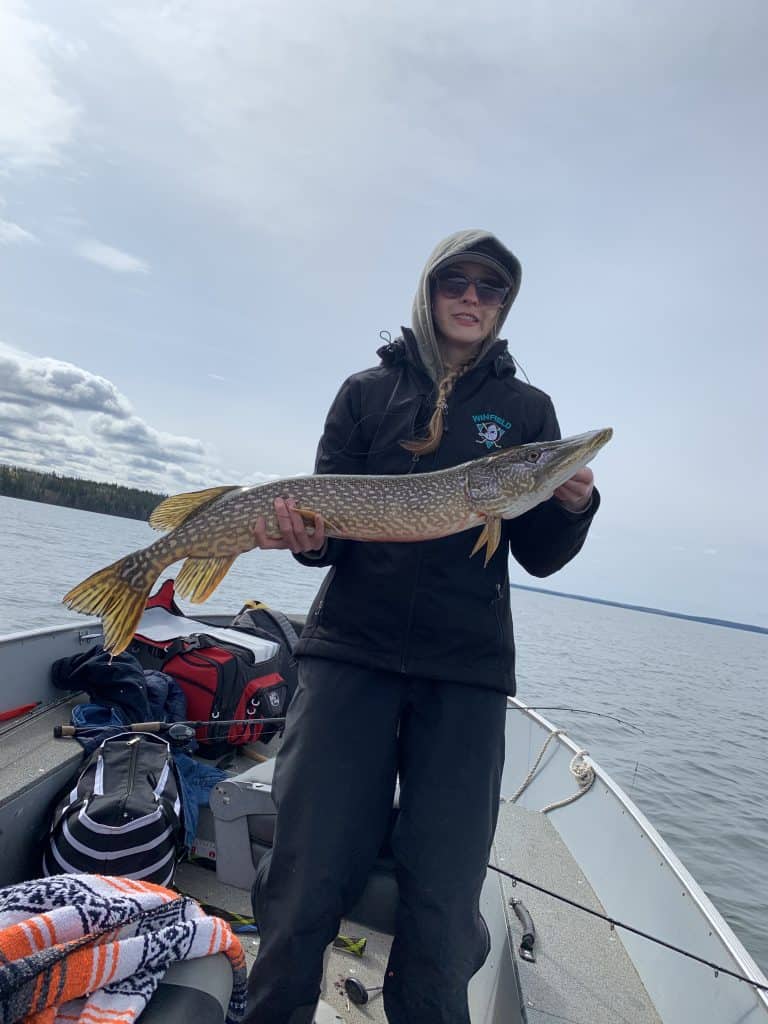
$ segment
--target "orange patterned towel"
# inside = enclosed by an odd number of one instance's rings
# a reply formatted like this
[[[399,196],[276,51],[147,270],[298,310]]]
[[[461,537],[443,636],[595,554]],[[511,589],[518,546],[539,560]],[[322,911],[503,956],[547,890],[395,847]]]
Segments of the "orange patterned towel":
[[[220,953],[227,955],[233,970],[233,988],[226,1024],[238,1024],[245,1011],[246,966],[241,945],[226,922],[206,915],[195,901],[154,884],[122,878],[93,875],[57,875],[0,889],[0,1024],[24,1021],[28,1024],[96,1024],[108,1020],[114,1024],[132,1024],[143,1010],[171,962]]]

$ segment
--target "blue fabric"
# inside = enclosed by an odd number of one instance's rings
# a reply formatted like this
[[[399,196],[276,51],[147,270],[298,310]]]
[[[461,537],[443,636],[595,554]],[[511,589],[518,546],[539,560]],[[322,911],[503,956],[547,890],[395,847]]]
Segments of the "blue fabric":
[[[72,708],[71,719],[73,725],[80,728],[96,729],[107,728],[122,731],[128,723],[123,712],[118,707],[109,707],[101,704],[85,703],[76,705]]]
[[[182,797],[184,808],[185,834],[185,844],[189,847],[196,835],[199,818],[199,807],[208,806],[210,792],[214,785],[228,778],[228,773],[220,769],[198,762],[186,754],[174,751],[174,759],[178,770],[182,791]]]
[[[177,681],[171,676],[163,672],[155,670],[144,670],[144,675],[151,720],[159,720],[167,722],[176,722],[185,720],[187,715],[187,706],[185,694]]]

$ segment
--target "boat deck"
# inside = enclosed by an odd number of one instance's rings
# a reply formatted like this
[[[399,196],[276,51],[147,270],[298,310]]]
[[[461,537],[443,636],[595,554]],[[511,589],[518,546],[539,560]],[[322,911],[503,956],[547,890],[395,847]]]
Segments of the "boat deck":
[[[552,1024],[554,1020],[592,1024],[662,1024],[616,931],[607,924],[532,889],[503,879],[508,935],[515,954],[524,1005],[516,1019],[514,1007],[508,1006],[498,1023]],[[551,822],[544,815],[508,803],[502,805],[494,847],[494,863],[603,913],[604,909]],[[348,1003],[343,990],[343,979],[353,976],[372,989],[382,984],[391,937],[345,921],[341,932],[368,939],[363,958],[334,949],[329,957],[323,998],[343,1021],[364,1021],[387,1024],[380,995],[374,995],[364,1007]],[[243,915],[250,915],[250,892],[220,883],[210,868],[181,864],[176,877],[176,887],[203,902]],[[522,928],[508,901],[513,896],[522,900],[532,917],[536,928],[535,963],[524,962],[517,954]],[[241,936],[249,967],[258,951],[258,937],[247,933]]]
[[[512,896],[522,900],[532,917],[536,930],[535,965],[517,957],[518,970],[529,1024],[546,1024],[563,1020],[593,1024],[662,1024],[617,932],[606,923],[524,885],[516,885],[502,876],[509,926],[516,954],[523,929],[508,902]],[[546,815],[509,804],[502,804],[494,848],[494,864],[601,913],[606,913],[596,895]]]
[[[370,989],[381,986],[388,957],[391,937],[346,921],[342,923],[341,933],[353,937],[365,936],[367,940],[363,957],[332,948],[327,962],[323,1000],[335,1013],[317,1014],[317,1024],[332,1024],[334,1017],[343,1021],[368,1021],[374,1024],[387,1024],[380,994],[372,994],[368,1004],[358,1007],[348,1001],[343,990],[344,979],[352,975]],[[246,916],[251,916],[250,892],[220,883],[212,869],[189,863],[179,865],[174,884],[177,889],[204,903]],[[246,933],[239,936],[244,950],[249,971],[258,951],[258,936]]]
[[[490,880],[503,895],[506,930],[523,996],[523,1006],[518,1009],[514,978],[508,984],[509,997],[499,1001],[504,1010],[483,1019],[483,1024],[551,1024],[552,1020],[597,1024],[661,1024],[618,934],[604,923],[536,891],[493,875]],[[0,849],[19,825],[43,838],[46,821],[43,813],[83,757],[79,743],[52,739],[52,725],[69,721],[72,702],[64,702],[31,718],[5,735],[0,756],[0,818]],[[602,912],[603,907],[547,816],[506,802],[501,807],[493,854],[495,864]],[[351,975],[373,990],[382,984],[391,937],[346,921],[342,933],[367,939],[364,957],[333,949],[328,960],[323,998],[328,1005],[318,1022],[333,1024],[335,1019],[386,1024],[381,995],[375,993],[364,1007],[348,1002],[342,981]],[[220,883],[212,868],[184,862],[177,871],[176,886],[202,902],[238,914],[251,916],[250,892]],[[522,928],[509,903],[512,896],[522,899],[536,927],[535,964],[524,961],[517,954]],[[17,878],[36,873],[32,864],[14,863],[10,848],[4,851],[6,873]],[[250,966],[258,949],[258,937],[247,932],[240,937]],[[212,823],[204,811],[201,820],[202,831],[212,831]],[[34,802],[24,799],[31,786],[38,790]],[[253,762],[238,758],[237,771]],[[497,951],[504,958],[508,951]]]

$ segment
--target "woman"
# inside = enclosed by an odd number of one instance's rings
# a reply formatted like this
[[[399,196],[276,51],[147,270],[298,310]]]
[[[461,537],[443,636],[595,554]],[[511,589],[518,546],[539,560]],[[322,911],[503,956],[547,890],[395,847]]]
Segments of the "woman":
[[[400,897],[396,929],[384,983],[384,1005],[390,1024],[468,1024],[467,984],[487,956],[487,935],[477,909],[498,812],[507,695],[516,692],[507,552],[534,576],[555,573],[580,550],[599,501],[590,469],[582,469],[540,506],[503,525],[503,539],[486,568],[480,557],[470,558],[477,530],[416,544],[364,543],[326,539],[320,517],[309,535],[288,502],[276,503],[283,539],[271,541],[260,522],[256,531],[259,547],[288,547],[304,565],[332,566],[313,604],[299,644],[300,680],[275,773],[274,796],[279,809],[274,847],[259,879],[260,952],[250,979],[248,1021],[258,1024],[311,1023],[320,988],[324,950],[338,932],[340,918],[356,901],[389,830],[396,777],[400,779],[400,808],[391,837]],[[514,361],[498,335],[520,287],[521,267],[515,256],[487,231],[458,232],[437,246],[422,275],[413,308],[412,329],[379,351],[381,365],[349,377],[333,403],[318,450],[316,473],[382,474],[426,472],[456,465],[499,448],[561,436],[549,396],[517,379]]]

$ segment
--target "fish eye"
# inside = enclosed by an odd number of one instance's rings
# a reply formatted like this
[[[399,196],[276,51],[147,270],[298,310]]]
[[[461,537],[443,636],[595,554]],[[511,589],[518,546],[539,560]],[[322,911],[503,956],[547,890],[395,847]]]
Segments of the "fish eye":
[[[538,450],[533,450],[526,453],[525,457],[527,462],[531,463],[535,463],[539,460],[541,452]]]

